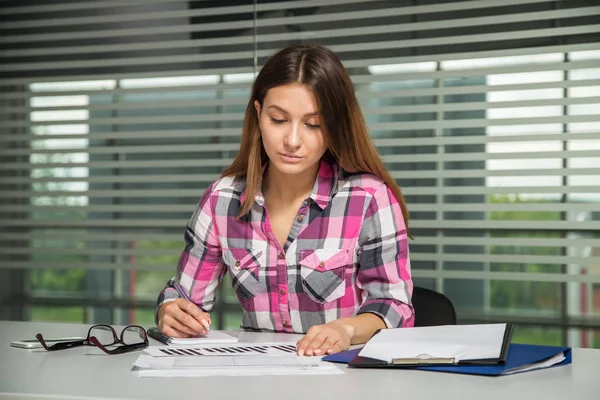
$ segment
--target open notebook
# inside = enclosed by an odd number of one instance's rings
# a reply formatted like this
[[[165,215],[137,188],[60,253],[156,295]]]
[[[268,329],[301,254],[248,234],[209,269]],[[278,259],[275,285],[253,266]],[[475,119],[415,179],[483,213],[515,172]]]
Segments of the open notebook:
[[[469,365],[500,365],[505,364],[512,335],[512,324],[498,324],[455,325],[428,327],[388,329],[381,330],[369,340],[355,358],[350,361],[349,365],[355,367],[408,366],[431,365],[450,365],[454,364]]]

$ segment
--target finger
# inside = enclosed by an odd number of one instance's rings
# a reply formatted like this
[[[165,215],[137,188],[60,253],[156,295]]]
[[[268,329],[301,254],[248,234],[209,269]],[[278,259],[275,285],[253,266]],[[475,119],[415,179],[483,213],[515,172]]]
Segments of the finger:
[[[187,334],[174,328],[171,328],[171,330],[176,334],[181,336],[178,337],[189,337],[191,336]]]
[[[185,336],[178,336],[181,337],[188,337],[194,335],[193,331],[186,328],[173,316],[180,312],[181,312],[178,305],[174,301],[164,305],[164,310],[161,317],[159,321],[159,326],[162,331],[166,333],[166,328],[171,328],[175,329],[183,334]]]
[[[206,331],[210,330],[210,326],[211,322],[209,314],[204,312],[195,304],[189,301],[183,299],[179,299],[179,307],[190,315],[204,327]]]
[[[184,311],[176,307],[173,311],[168,314],[165,318],[170,318],[166,322],[171,326],[175,328],[192,336],[198,336],[204,329],[195,319]]]
[[[302,339],[298,341],[296,347],[296,351],[299,356],[303,356],[305,353],[306,349],[308,346],[311,340],[312,339],[308,339],[306,335],[302,338]]]
[[[188,338],[192,335],[190,335],[175,328],[171,326],[165,326],[161,331],[168,336],[172,337],[181,338]]]
[[[167,314],[164,318],[164,322],[162,330],[167,335],[175,337],[186,337],[195,336],[192,331],[187,328],[178,321],[171,316],[172,315]]]
[[[325,340],[321,345],[320,347],[315,349],[314,352],[315,355],[319,355],[324,354],[338,342],[338,339],[328,336]]]
[[[297,353],[300,357],[301,356],[305,355],[306,350],[314,338],[318,333],[320,330],[320,326],[312,326],[307,332],[303,338],[299,341],[298,342],[296,346]]]
[[[165,321],[166,325],[172,328],[184,333],[188,337],[193,336],[197,336],[197,332],[196,332],[192,329],[178,320],[174,315],[170,314],[165,316]]]
[[[193,303],[186,300],[183,300],[176,303],[179,308],[179,310],[172,315],[181,323],[192,329],[195,335],[202,334],[206,334],[208,331],[206,327],[206,321],[204,321],[204,324],[197,319],[194,315],[198,313],[199,311],[198,307]]]
[[[171,316],[184,328],[182,330],[188,333],[193,336],[198,336],[206,333],[206,329],[197,321],[190,315],[184,311],[181,310]],[[176,328],[180,329],[179,327]]]
[[[323,330],[317,335],[316,335],[307,347],[305,353],[307,356],[311,356],[315,355],[315,350],[321,347],[328,337],[327,331]]]
[[[348,345],[343,344],[342,341],[337,341],[332,347],[327,350],[327,354],[332,354],[347,350],[350,346]]]

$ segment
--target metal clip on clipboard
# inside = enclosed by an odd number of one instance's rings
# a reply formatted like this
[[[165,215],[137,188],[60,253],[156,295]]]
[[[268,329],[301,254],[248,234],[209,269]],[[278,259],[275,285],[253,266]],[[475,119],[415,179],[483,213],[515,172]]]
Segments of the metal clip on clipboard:
[[[412,358],[392,358],[391,364],[396,365],[418,365],[437,364],[435,365],[444,364],[455,364],[455,358],[447,358],[433,357],[429,355],[425,354],[421,354],[416,357]]]

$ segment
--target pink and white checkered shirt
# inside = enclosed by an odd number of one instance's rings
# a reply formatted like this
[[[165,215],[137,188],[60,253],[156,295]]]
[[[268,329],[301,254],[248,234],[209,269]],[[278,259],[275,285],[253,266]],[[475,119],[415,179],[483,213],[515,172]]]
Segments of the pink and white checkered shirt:
[[[250,330],[264,330],[304,334],[311,326],[367,312],[380,316],[388,327],[409,327],[414,325],[414,312],[411,304],[412,284],[406,228],[399,204],[388,187],[381,179],[369,174],[349,174],[322,160],[312,192],[299,209],[284,247],[279,244],[270,226],[263,195],[259,192],[249,213],[241,219],[237,218],[245,195],[245,179],[229,177],[221,178],[205,191],[195,212],[188,223],[185,237],[187,245],[180,258],[176,278],[193,302],[209,313],[214,306],[216,286],[225,273],[229,273],[235,292],[244,311],[241,327]],[[179,297],[178,292],[168,286],[159,295],[158,305]]]

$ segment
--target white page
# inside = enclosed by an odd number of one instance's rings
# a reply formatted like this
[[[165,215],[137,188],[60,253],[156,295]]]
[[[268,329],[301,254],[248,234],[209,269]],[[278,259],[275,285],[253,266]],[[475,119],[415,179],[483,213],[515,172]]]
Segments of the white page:
[[[151,369],[142,369],[134,368],[133,372],[138,377],[144,378],[153,377],[160,377],[164,378],[171,377],[199,377],[222,376],[271,376],[294,375],[339,375],[344,374],[344,371],[335,367],[329,367],[325,368],[320,366],[318,367],[281,368],[279,367],[250,368],[232,368],[224,369],[220,368],[200,369],[155,370]]]
[[[235,356],[213,357],[209,356],[205,357],[153,357],[142,353],[135,362],[134,365],[141,368],[158,369],[181,369],[196,368],[231,367],[307,367],[324,365],[331,366],[333,364],[321,361],[319,357],[304,357],[288,355],[278,356]]]
[[[171,340],[170,345],[193,345],[211,343],[234,343],[238,342],[238,338],[221,331],[209,331],[207,335],[199,336],[201,337],[183,338],[176,338],[172,337]]]
[[[359,353],[360,356],[391,362],[393,358],[406,358],[410,359],[419,358],[452,358],[456,361],[495,358],[499,358],[506,328],[506,324],[479,324],[477,325],[453,325],[429,327],[386,329],[382,330],[370,339]]]
[[[560,363],[564,361],[566,357],[565,358],[564,352],[562,352],[548,359],[543,361],[530,364],[523,366],[510,369],[502,372],[501,375],[508,375],[539,369],[547,368]]]
[[[134,363],[136,375],[140,377],[170,377],[229,376],[286,375],[323,375],[340,374],[344,372],[332,364],[322,361],[317,357],[302,357],[295,355],[267,356],[263,355],[257,356],[233,356],[213,357],[209,356],[189,357],[153,357],[147,354],[141,354]]]

